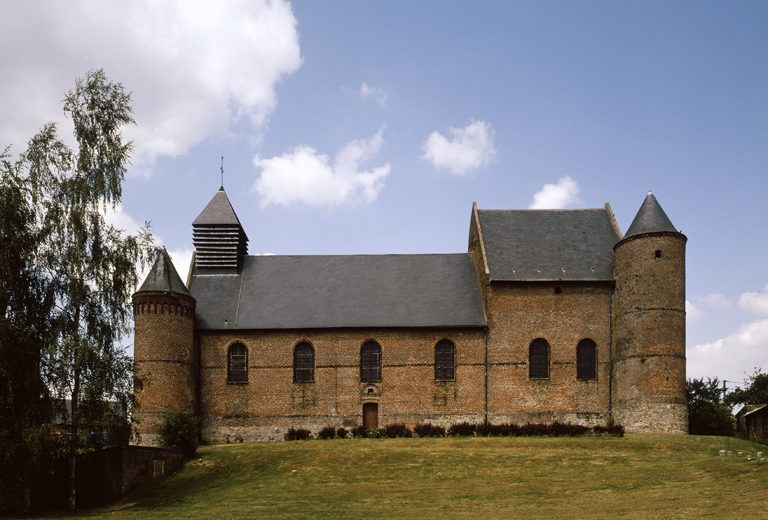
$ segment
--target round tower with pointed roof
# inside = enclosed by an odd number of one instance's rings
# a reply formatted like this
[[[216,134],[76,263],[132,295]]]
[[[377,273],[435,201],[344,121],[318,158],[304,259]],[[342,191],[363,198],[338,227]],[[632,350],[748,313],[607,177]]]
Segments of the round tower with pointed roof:
[[[676,230],[652,193],[649,192],[625,236],[614,247],[614,263],[616,286],[612,304],[613,328],[612,412],[616,422],[631,432],[649,432],[688,433],[686,387],[685,330],[685,249],[687,238]]]
[[[197,412],[196,399],[196,379],[194,337],[195,300],[191,295],[174,267],[169,255],[164,249],[139,290],[133,295],[134,317],[134,358],[139,375],[146,379],[135,390],[139,406],[136,415],[139,421],[138,428],[143,445],[158,445],[158,429],[166,413],[173,411]]]

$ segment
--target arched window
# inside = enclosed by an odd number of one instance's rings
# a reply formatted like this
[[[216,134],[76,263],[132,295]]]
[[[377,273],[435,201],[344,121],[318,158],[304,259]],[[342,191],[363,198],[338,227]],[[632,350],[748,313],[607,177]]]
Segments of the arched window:
[[[301,342],[294,348],[294,382],[310,382],[314,381],[314,348],[307,342]]]
[[[368,341],[361,347],[361,381],[381,381],[381,347],[374,341]]]
[[[248,354],[245,345],[240,343],[236,343],[229,347],[228,354],[228,382],[237,383],[245,383],[248,381],[247,376],[247,362]]]
[[[531,343],[529,353],[529,378],[548,378],[549,376],[548,370],[549,358],[549,345],[544,339],[538,338]]]
[[[582,339],[577,346],[577,379],[596,379],[597,349],[596,343],[590,339]]]
[[[435,347],[435,380],[455,380],[455,346],[451,341],[444,339],[438,342]]]

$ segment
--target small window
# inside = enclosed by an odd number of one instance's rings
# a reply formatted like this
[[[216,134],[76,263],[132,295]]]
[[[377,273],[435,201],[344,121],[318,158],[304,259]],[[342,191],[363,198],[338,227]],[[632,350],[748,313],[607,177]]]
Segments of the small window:
[[[582,339],[577,346],[577,379],[596,379],[597,349],[595,342],[590,339]]]
[[[361,347],[361,381],[381,381],[381,347],[374,341],[368,341]]]
[[[540,338],[533,341],[530,346],[529,355],[529,377],[532,378],[545,379],[549,377],[548,370],[548,365],[549,361],[548,357],[549,351],[549,344],[543,339]]]
[[[450,341],[445,339],[438,342],[435,348],[435,380],[455,380],[455,345]]]
[[[655,258],[661,258],[662,256],[662,251],[660,250],[656,250],[655,253]]]
[[[231,345],[228,351],[228,382],[235,383],[247,383],[247,351],[246,346],[240,343]]]
[[[314,348],[307,342],[301,342],[294,348],[294,382],[310,382],[314,381]]]

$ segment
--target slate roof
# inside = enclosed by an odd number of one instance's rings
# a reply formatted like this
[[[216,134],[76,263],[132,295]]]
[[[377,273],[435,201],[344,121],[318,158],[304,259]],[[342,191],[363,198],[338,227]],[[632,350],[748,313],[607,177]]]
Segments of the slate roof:
[[[222,186],[193,223],[193,241],[196,250],[195,263],[197,267],[211,269],[226,270],[233,272],[237,270],[241,257],[247,255],[247,245],[248,239]]]
[[[197,329],[267,329],[397,327],[431,327],[486,326],[475,267],[470,253],[427,255],[339,255],[317,256],[246,256],[240,274],[205,274],[204,270],[194,269],[190,284],[190,291],[197,301]]]
[[[678,232],[669,219],[653,194],[650,190],[633,221],[626,233],[624,238],[645,233],[654,232]]]
[[[613,247],[621,238],[614,227],[607,209],[576,209],[572,210],[477,210],[483,238],[491,281],[557,281],[561,280],[596,281],[609,281],[614,279],[613,266],[614,258]]]
[[[241,224],[229,200],[223,187],[221,187],[199,215],[192,223],[193,226],[202,226],[235,225],[242,228]]]
[[[181,279],[167,251],[163,248],[162,253],[156,260],[146,278],[137,293],[144,292],[167,292],[191,296],[184,283]]]

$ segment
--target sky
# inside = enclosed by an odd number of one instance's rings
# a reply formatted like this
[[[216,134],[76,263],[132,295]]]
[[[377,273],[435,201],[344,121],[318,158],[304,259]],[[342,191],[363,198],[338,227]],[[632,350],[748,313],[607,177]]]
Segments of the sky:
[[[249,254],[333,254],[450,253],[466,251],[472,202],[481,209],[598,208],[609,202],[624,233],[651,189],[673,224],[687,236],[687,377],[717,377],[740,384],[757,367],[768,369],[768,1],[722,1],[409,1],[367,2],[334,0],[156,1],[4,1],[0,7],[0,146],[15,156],[46,122],[57,121],[61,137],[74,144],[61,99],[88,70],[103,68],[108,77],[131,91],[136,125],[124,130],[136,148],[123,187],[123,201],[109,219],[130,233],[149,220],[157,242],[167,248],[184,279],[193,250],[191,223],[220,187],[222,181],[249,239]]]

